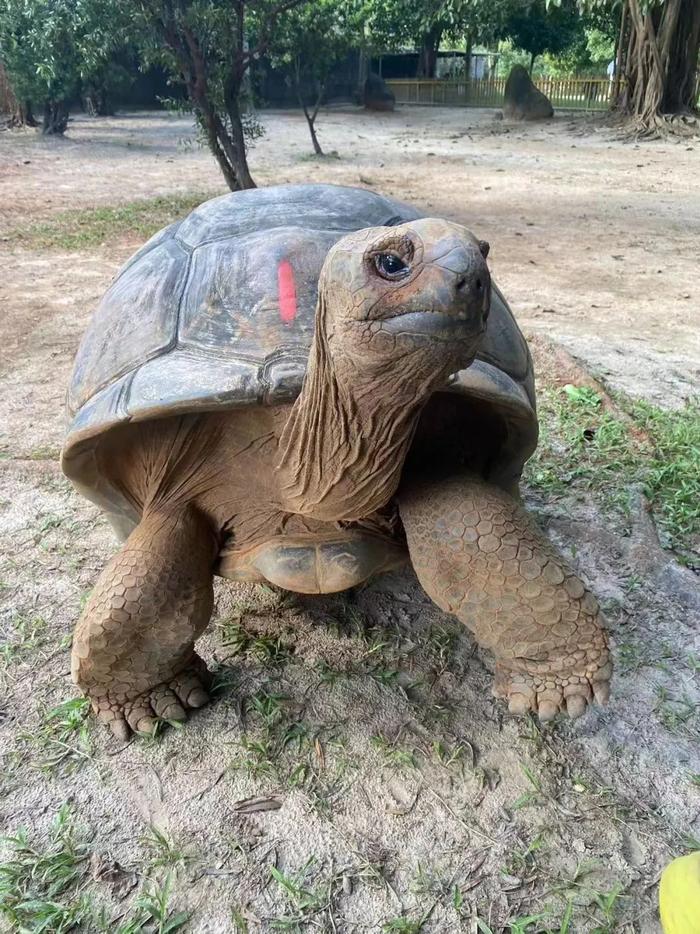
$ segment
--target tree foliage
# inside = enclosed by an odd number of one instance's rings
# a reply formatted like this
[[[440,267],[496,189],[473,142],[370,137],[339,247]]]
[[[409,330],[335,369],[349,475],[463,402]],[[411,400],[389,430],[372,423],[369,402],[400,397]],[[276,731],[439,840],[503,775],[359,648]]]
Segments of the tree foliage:
[[[583,22],[574,0],[566,0],[559,6],[547,8],[545,0],[536,0],[526,8],[515,9],[507,18],[502,28],[502,37],[510,39],[516,47],[526,51],[530,56],[530,72],[536,58],[544,53],[560,54],[578,42],[585,41]]]
[[[251,63],[268,51],[282,16],[302,4],[305,0],[128,0],[141,36],[147,61],[161,63],[175,80],[185,85],[189,103],[206,141],[217,161],[227,183],[232,190],[255,187],[247,162],[246,136],[250,139],[259,131],[254,121],[247,121],[245,115],[246,82]]]
[[[43,132],[62,134],[67,126],[69,102],[77,95],[81,83],[97,75],[107,64],[126,27],[120,8],[106,0],[3,0],[0,10],[0,52],[18,100],[31,101],[42,106],[44,110]]]
[[[316,119],[334,68],[347,56],[351,49],[361,46],[363,35],[362,5],[346,0],[308,0],[303,4],[287,13],[278,24],[268,54],[273,66],[285,68],[293,85],[296,96],[307,120],[314,150],[317,155],[323,154],[315,129]]]
[[[576,41],[585,41],[581,19],[575,5],[575,0],[563,0],[564,8],[560,10],[544,0],[443,0],[437,3],[430,0],[417,0],[409,6],[399,0],[366,0],[367,26],[374,50],[397,49],[411,44],[420,50],[419,74],[433,77],[438,48],[442,42],[465,43],[468,49],[474,42],[489,43],[501,39],[511,39],[515,46],[528,52],[533,58],[545,52],[559,53]]]
[[[399,49],[411,45],[419,49],[419,74],[428,77],[434,76],[436,58],[441,42],[447,39],[452,42],[491,41],[502,32],[503,26],[511,12],[526,5],[530,0],[440,0],[414,0],[409,4],[401,0],[364,0],[364,15],[370,51],[378,52]]]

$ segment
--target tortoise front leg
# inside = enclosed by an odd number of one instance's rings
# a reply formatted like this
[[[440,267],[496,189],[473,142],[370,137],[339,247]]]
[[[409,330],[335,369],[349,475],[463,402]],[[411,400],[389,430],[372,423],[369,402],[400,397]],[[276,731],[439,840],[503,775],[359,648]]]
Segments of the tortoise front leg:
[[[538,529],[518,502],[500,489],[465,475],[443,480],[407,480],[399,495],[399,507],[413,564],[422,587],[440,608],[457,616],[472,631],[480,645],[493,651],[496,658],[495,693],[508,699],[510,712],[521,714],[532,708],[542,720],[552,719],[561,708],[572,717],[580,716],[593,696],[602,704],[607,701],[612,667],[598,603]]]
[[[215,552],[215,537],[201,516],[190,506],[173,513],[148,513],[101,574],[75,630],[72,654],[72,677],[89,697],[96,715],[119,737],[126,740],[131,731],[152,732],[158,719],[185,720],[187,709],[201,707],[209,698],[203,685],[207,669],[194,651],[194,642],[207,626],[213,607],[212,568]]]

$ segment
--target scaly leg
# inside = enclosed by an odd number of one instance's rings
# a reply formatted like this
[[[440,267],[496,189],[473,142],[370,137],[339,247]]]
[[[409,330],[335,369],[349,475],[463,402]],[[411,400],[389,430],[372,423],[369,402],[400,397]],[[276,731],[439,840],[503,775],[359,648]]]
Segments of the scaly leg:
[[[212,568],[216,547],[214,535],[202,517],[190,506],[173,513],[148,513],[101,574],[75,630],[72,655],[72,678],[90,698],[95,713],[119,738],[126,739],[131,731],[152,732],[158,719],[185,720],[187,708],[201,707],[209,699],[202,681],[206,681],[206,668],[194,651],[194,642],[207,626],[213,607]]]
[[[440,608],[457,616],[473,633],[479,644],[493,651],[496,657],[495,693],[508,699],[510,711],[519,715],[533,708],[542,720],[552,719],[561,708],[572,717],[580,716],[594,695],[600,704],[607,701],[612,667],[598,603],[533,523],[523,508],[506,492],[467,475],[444,479],[407,480],[399,495],[399,506],[407,537],[410,555],[421,586]]]

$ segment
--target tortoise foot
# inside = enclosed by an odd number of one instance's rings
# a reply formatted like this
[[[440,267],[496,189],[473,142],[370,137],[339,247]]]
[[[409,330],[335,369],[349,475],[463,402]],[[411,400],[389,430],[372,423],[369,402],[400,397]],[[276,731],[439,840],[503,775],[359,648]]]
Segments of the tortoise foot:
[[[530,711],[535,712],[541,722],[552,720],[560,712],[566,713],[571,720],[582,716],[593,699],[601,706],[607,704],[610,689],[609,684],[612,673],[612,666],[606,651],[602,657],[598,657],[579,669],[577,673],[563,675],[559,667],[554,671],[546,671],[541,663],[532,663],[533,672],[524,671],[522,666],[515,670],[509,668],[503,663],[497,663],[493,690],[495,695],[507,699],[509,712],[521,716]]]
[[[210,699],[206,686],[208,682],[208,673],[204,662],[196,656],[188,666],[168,681],[155,685],[141,694],[131,697],[114,693],[98,695],[88,691],[93,710],[100,721],[111,729],[115,736],[125,742],[132,733],[153,734],[160,722],[185,722],[189,711],[204,706]]]

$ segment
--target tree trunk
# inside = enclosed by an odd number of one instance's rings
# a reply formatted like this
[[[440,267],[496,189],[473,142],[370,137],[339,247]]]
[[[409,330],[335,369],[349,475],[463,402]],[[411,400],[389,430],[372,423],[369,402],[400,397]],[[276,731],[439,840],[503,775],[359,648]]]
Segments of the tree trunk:
[[[24,126],[31,127],[37,127],[38,123],[34,116],[31,101],[27,100],[23,102],[13,101],[12,110],[9,116],[8,125],[11,128],[19,128]]]
[[[63,100],[46,100],[44,108],[44,114],[42,128],[42,135],[63,135],[67,127],[69,116],[69,110],[67,102]]]
[[[4,112],[8,115],[7,126],[11,128],[18,128],[24,126],[34,127],[38,125],[34,117],[31,101],[27,99],[19,100],[13,89],[6,71],[0,60],[0,113]]]
[[[471,62],[473,46],[473,35],[470,31],[466,37],[465,48],[465,77],[468,82],[471,75]]]
[[[698,53],[700,46],[700,4],[695,0],[666,0],[663,4],[657,3],[645,12],[640,0],[627,0],[627,16],[622,19],[628,35],[620,34],[620,47],[625,49],[623,68],[625,87],[619,98],[618,109],[624,114],[634,118],[642,130],[655,131],[672,115],[696,115]]]
[[[114,116],[114,108],[107,92],[104,88],[97,89],[93,87],[86,92],[84,98],[85,111],[91,116]]]
[[[429,31],[423,35],[419,55],[417,73],[417,77],[434,78],[436,73],[437,56],[442,36],[442,28],[438,25],[434,25]]]
[[[240,109],[240,101],[241,85],[232,82],[227,87],[225,93],[227,114],[229,118],[229,123],[227,139],[222,139],[222,143],[238,182],[237,189],[249,189],[257,187],[250,173],[247,158],[247,150]]]
[[[623,48],[623,42],[627,32],[626,28],[627,14],[627,4],[623,3],[621,11],[620,25],[618,33],[618,38],[616,50],[613,80],[613,84],[611,89],[610,104],[613,109],[619,108],[621,103],[621,80],[623,68],[624,55]]]
[[[245,12],[247,0],[233,0],[227,13],[229,29],[233,42],[225,60],[228,73],[223,88],[224,108],[218,98],[218,88],[213,88],[210,82],[212,61],[208,60],[197,29],[187,24],[187,18],[179,15],[185,3],[138,4],[146,13],[161,41],[172,54],[187,90],[191,106],[229,187],[234,190],[256,187],[248,168],[245,137],[240,107],[241,90],[252,61],[264,54],[272,41],[278,19],[287,11],[301,4],[302,0],[280,0],[266,12],[255,48],[249,48],[244,37]]]
[[[303,108],[310,134],[315,154],[322,157],[324,154],[317,137],[315,126],[315,116],[309,113],[308,107],[304,106]]]
[[[324,154],[317,137],[315,127],[315,123],[325,91],[325,83],[316,82],[316,100],[313,112],[310,112],[305,100],[302,85],[302,71],[300,58],[296,56],[294,66],[294,86],[297,99],[306,119],[315,154],[322,157]]]
[[[534,65],[534,64],[536,57],[536,53],[531,53],[530,59],[529,70],[529,75],[532,76]]]
[[[213,101],[209,85],[206,62],[196,39],[189,30],[184,30],[184,43],[174,30],[166,33],[171,49],[175,51],[194,111],[206,134],[209,146],[221,169],[227,184],[232,191],[256,187],[248,167],[244,132],[240,113],[239,98],[244,72],[240,73],[235,70],[233,64],[224,88],[225,113],[223,117]],[[224,120],[228,116],[228,125]]]
[[[195,101],[191,98],[197,119],[206,136],[209,147],[217,161],[228,186],[233,191],[257,187],[250,174],[248,165],[242,124],[239,115],[236,123],[229,128],[216,112],[213,106],[207,101]]]
[[[325,91],[325,83],[317,86],[317,96],[314,108],[311,114],[302,100],[302,107],[306,118],[310,133],[315,154],[321,156],[325,155],[318,140],[315,127],[315,123],[323,98]]]
[[[26,100],[18,106],[18,113],[20,120],[20,125],[28,126],[33,128],[38,127],[38,122],[34,116],[32,104],[31,100]]]

